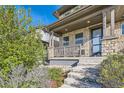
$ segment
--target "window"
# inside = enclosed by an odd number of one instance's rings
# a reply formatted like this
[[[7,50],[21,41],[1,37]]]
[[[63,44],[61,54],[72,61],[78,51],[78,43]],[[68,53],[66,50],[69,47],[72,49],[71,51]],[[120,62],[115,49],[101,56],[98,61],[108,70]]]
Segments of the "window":
[[[124,34],[124,22],[121,27],[122,31],[123,36]]]
[[[83,44],[83,33],[78,33],[80,34],[76,34],[75,37],[75,44]]]
[[[69,44],[69,37],[67,36],[68,37],[64,37],[63,40],[63,46],[68,46]]]

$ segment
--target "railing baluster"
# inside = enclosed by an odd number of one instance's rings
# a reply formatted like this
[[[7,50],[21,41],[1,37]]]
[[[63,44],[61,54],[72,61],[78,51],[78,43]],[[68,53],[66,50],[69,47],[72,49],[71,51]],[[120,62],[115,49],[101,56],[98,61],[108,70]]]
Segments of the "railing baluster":
[[[74,46],[60,47],[55,47],[53,53],[54,51],[54,56],[57,57],[68,57],[66,56],[70,57],[81,56],[82,54],[81,53],[81,49],[82,45],[76,45]]]
[[[63,54],[64,58],[66,56],[65,53],[66,55],[65,50],[65,46],[63,49]]]
[[[73,50],[72,56],[75,57],[75,47],[73,47],[73,49],[72,52]]]
[[[81,43],[79,47],[79,52],[80,54],[79,55],[81,56]]]

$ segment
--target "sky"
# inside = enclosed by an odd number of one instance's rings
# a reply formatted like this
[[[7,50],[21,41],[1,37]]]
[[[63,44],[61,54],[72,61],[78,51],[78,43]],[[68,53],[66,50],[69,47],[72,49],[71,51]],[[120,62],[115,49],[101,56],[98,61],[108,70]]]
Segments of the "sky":
[[[31,8],[31,15],[33,19],[33,20],[32,24],[35,25],[37,25],[39,23],[44,25],[48,25],[55,22],[56,20],[57,22],[57,19],[53,14],[54,11],[61,7],[62,6],[56,5],[24,5],[23,7],[27,10],[29,8]],[[18,8],[22,6],[17,6]]]

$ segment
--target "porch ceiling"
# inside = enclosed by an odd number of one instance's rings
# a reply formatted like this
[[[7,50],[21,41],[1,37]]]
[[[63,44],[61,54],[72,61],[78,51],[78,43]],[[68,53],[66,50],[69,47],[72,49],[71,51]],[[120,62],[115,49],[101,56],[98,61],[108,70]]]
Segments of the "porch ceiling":
[[[53,30],[57,33],[61,33],[61,34],[73,31],[77,29],[79,29],[93,25],[98,23],[102,22],[102,14],[98,14],[100,15],[97,15],[93,17],[86,19],[82,20],[72,23],[65,25],[55,29]]]
[[[57,27],[52,30],[53,31],[59,34],[68,33],[66,32],[74,31],[74,30],[86,27],[88,27],[95,24],[102,23],[102,11],[97,11],[93,13],[92,13],[89,15],[81,18],[74,21],[61,26]],[[123,18],[122,20],[122,15],[124,15],[124,6],[116,6],[116,7],[115,13],[116,21],[123,20],[124,20]],[[110,15],[108,12],[107,16],[108,14],[107,18],[107,22],[110,22]]]

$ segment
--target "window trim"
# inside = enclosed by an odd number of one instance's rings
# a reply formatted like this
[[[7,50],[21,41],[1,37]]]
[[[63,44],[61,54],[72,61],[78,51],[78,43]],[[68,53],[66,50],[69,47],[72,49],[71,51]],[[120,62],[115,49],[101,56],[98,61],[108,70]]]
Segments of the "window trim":
[[[124,21],[122,24],[121,22],[121,35],[123,35],[124,36],[123,30],[122,27],[124,25]]]
[[[83,32],[79,32],[81,33],[76,33],[75,36],[75,45],[79,45],[81,44],[77,44],[76,41],[76,35],[78,34],[82,34],[82,39],[83,37],[84,39],[83,35],[84,36]],[[81,45],[83,45],[84,42],[83,41]]]
[[[69,46],[69,40],[69,36],[64,36],[63,39],[63,46]],[[68,45],[64,45],[64,41],[65,43],[64,38],[67,37],[68,37],[68,42],[67,40],[68,44]]]

